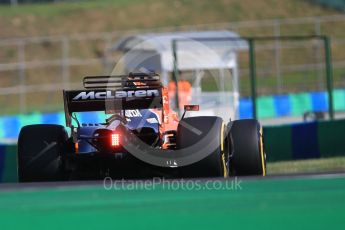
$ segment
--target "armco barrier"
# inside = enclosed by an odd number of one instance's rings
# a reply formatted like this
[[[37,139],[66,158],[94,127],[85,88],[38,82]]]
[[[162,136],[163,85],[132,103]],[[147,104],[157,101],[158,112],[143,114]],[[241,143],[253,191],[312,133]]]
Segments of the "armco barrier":
[[[332,121],[324,121],[277,126],[267,127],[263,128],[267,158],[268,161],[279,161],[301,159],[307,159],[323,157],[340,156],[345,156],[345,120],[336,120]]]
[[[335,120],[337,121],[327,122],[319,122],[318,129],[318,144],[320,152],[320,155],[323,157],[345,155],[345,120]]]
[[[0,182],[16,182],[17,180],[17,165],[16,163],[17,149],[16,145],[0,145]]]
[[[299,159],[305,159],[336,156],[345,156],[345,120],[337,120],[333,121],[325,121],[287,125],[267,127],[263,128],[267,159],[269,162]],[[14,145],[0,145],[0,182],[13,182],[17,181],[16,156],[17,147]]]
[[[291,160],[292,158],[292,150],[291,129],[291,125],[283,125],[285,126],[268,127],[264,127],[263,130],[264,135],[265,149],[267,153],[267,160],[270,161],[278,161]]]

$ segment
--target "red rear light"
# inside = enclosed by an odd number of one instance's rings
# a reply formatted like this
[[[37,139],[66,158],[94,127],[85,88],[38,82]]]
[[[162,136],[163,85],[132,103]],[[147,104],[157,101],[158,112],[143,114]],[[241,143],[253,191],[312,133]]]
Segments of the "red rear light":
[[[118,147],[120,144],[120,135],[118,134],[112,134],[111,137],[111,146],[116,147]]]
[[[79,143],[77,141],[75,144],[75,152],[78,153],[79,149]]]

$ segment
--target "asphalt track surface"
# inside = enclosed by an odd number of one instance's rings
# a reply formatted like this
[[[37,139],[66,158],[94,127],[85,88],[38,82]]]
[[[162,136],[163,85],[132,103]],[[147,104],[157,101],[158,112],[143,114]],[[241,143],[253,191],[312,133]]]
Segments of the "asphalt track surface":
[[[208,179],[188,181],[174,180],[158,181],[116,181],[112,185],[109,181],[105,184],[101,181],[11,184],[0,185],[0,229],[67,229],[91,229],[260,229],[321,229],[338,228],[342,229],[345,223],[345,173],[333,173],[331,174],[317,174],[286,176],[276,176],[221,179]]]

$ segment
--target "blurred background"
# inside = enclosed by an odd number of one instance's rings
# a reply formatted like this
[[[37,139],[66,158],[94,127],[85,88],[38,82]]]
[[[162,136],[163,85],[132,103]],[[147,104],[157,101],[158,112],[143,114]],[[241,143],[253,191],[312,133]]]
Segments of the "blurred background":
[[[248,46],[236,50],[236,73],[238,77],[238,102],[235,119],[254,117],[252,88],[254,83],[256,93],[256,116],[264,126],[267,156],[269,162],[278,162],[270,164],[271,172],[278,173],[321,170],[336,171],[345,169],[344,153],[345,119],[345,14],[345,1],[333,0],[262,0],[258,1],[244,0],[97,0],[73,0],[69,1],[55,0],[0,0],[0,138],[4,151],[2,173],[3,180],[9,180],[14,176],[9,162],[15,162],[16,140],[21,127],[28,124],[45,123],[53,123],[64,124],[62,90],[81,88],[83,76],[110,74],[125,50],[113,49],[124,39],[150,33],[152,34],[199,31],[230,31],[243,38],[262,37],[302,36],[326,35],[329,40],[328,48],[324,40],[313,37],[302,39],[265,39],[255,41],[256,85],[251,77],[250,58],[250,50]],[[207,77],[215,74],[210,70],[205,72],[205,78],[200,84],[203,91],[212,92],[216,90]],[[308,161],[302,166],[293,166],[296,159],[313,159],[322,157],[322,161]],[[196,73],[192,71],[185,71],[186,79]],[[327,60],[331,65],[331,74],[327,68]],[[330,94],[333,107],[330,112]],[[329,114],[334,112],[334,118]]]

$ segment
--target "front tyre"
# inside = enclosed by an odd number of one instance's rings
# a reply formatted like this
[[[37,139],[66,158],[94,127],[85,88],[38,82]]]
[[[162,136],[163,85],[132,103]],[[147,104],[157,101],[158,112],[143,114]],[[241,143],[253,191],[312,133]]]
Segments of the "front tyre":
[[[266,176],[266,156],[264,150],[264,146],[262,129],[258,121],[254,119],[245,119],[243,120],[237,120],[229,123],[230,127],[231,152],[230,159],[230,164],[229,169],[232,175],[240,176],[255,175],[259,175]]]
[[[29,125],[23,127],[20,132],[18,142],[18,151],[17,156],[18,162],[18,176],[19,182],[55,181],[62,180],[64,172],[64,162],[63,147],[66,142],[68,136],[63,126],[57,125]]]

